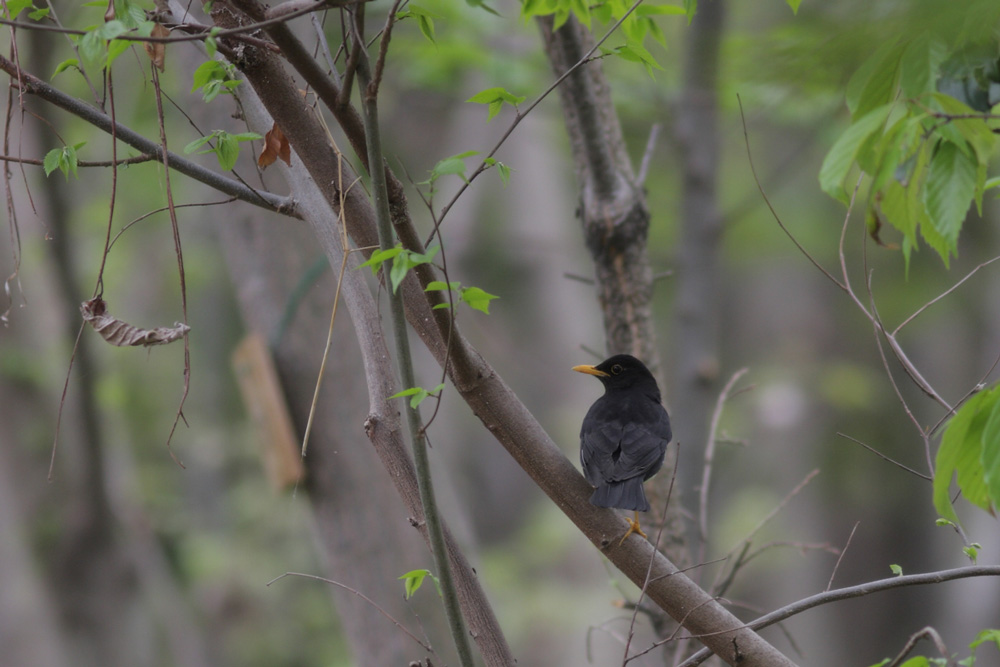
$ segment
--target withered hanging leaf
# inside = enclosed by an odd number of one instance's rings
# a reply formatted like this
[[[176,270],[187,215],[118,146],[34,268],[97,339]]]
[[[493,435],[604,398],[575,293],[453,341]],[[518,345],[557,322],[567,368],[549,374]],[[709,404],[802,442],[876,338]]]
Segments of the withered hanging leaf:
[[[279,127],[274,123],[271,129],[266,133],[265,140],[265,146],[258,159],[258,166],[263,169],[273,163],[279,158],[283,160],[286,164],[290,165],[290,147],[289,142]]]
[[[141,329],[111,316],[107,311],[107,303],[100,297],[96,297],[81,304],[81,312],[84,320],[90,323],[97,332],[109,343],[116,346],[149,346],[165,344],[181,339],[191,328],[187,325],[176,321],[173,327],[160,327],[153,329]]]
[[[160,42],[145,42],[144,47],[148,55],[156,68],[163,72],[165,67],[165,55],[166,43]],[[161,24],[155,23],[150,36],[160,38],[169,36],[170,31]]]

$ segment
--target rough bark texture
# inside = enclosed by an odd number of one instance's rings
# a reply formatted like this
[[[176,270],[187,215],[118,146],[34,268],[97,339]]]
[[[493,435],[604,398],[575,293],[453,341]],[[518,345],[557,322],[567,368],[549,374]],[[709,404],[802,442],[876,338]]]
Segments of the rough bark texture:
[[[645,361],[656,375],[660,374],[658,354],[652,329],[651,312],[652,278],[646,248],[650,216],[641,187],[636,183],[618,120],[611,102],[610,90],[599,62],[593,61],[579,68],[564,81],[559,90],[580,191],[578,212],[588,248],[594,261],[598,297],[604,318],[607,354],[629,353]],[[553,70],[558,77],[580,61],[593,45],[593,36],[572,16],[559,30],[553,31],[551,18],[540,20],[544,43]]]

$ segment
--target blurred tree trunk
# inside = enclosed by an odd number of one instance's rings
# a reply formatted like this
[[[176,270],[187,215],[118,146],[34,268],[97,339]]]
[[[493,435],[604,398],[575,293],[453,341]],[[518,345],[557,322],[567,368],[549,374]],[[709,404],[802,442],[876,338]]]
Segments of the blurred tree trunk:
[[[432,567],[430,556],[365,435],[364,424],[369,408],[361,355],[344,303],[339,304],[333,342],[313,425],[305,464],[307,479],[303,486],[315,516],[317,539],[326,568],[321,574],[369,596],[396,619],[415,630],[417,624],[407,622],[418,608],[421,624],[430,637],[439,639],[434,645],[438,650],[447,645],[440,602],[433,594],[405,602],[399,576],[408,570]],[[246,218],[219,225],[227,266],[237,290],[240,307],[248,327],[269,340],[298,436],[304,432],[327,332],[336,284],[328,266],[320,282],[307,290],[287,323],[282,321],[286,308],[294,301],[302,279],[318,258],[326,263],[308,229],[302,223]],[[346,590],[329,587],[357,665],[403,665],[423,659],[425,652],[374,608]]]
[[[719,386],[719,334],[722,309],[721,244],[723,221],[718,202],[717,190],[720,144],[717,122],[718,107],[717,90],[719,53],[725,9],[724,0],[711,0],[701,4],[687,34],[683,90],[681,94],[674,130],[682,171],[681,234],[676,256],[677,266],[673,368],[676,380],[672,404],[681,419],[675,420],[675,439],[697,452],[703,451]],[[685,461],[697,464],[701,457],[689,456]]]

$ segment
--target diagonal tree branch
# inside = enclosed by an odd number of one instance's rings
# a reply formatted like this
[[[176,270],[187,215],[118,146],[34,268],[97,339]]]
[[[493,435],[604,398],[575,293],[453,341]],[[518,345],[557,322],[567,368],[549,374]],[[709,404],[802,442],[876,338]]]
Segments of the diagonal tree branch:
[[[19,68],[14,62],[0,55],[0,68],[19,84],[22,92],[34,95],[64,110],[109,134],[113,132],[117,138],[144,154],[155,157],[158,161],[164,162],[161,145],[119,123],[114,122],[108,115],[76,98],[62,92],[35,76]],[[259,191],[188,160],[172,152],[168,152],[168,162],[173,169],[219,191],[260,207],[292,217],[298,217],[293,200],[272,193]]]

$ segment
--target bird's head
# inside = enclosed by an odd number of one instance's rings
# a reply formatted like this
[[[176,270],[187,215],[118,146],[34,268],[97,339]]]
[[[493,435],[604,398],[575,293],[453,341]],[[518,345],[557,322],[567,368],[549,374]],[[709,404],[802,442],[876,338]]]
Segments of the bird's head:
[[[611,357],[597,365],[581,365],[573,367],[574,371],[596,376],[600,380],[607,390],[615,390],[626,389],[638,386],[650,391],[654,391],[659,397],[659,391],[654,377],[644,364],[635,357],[625,354],[620,354]]]

